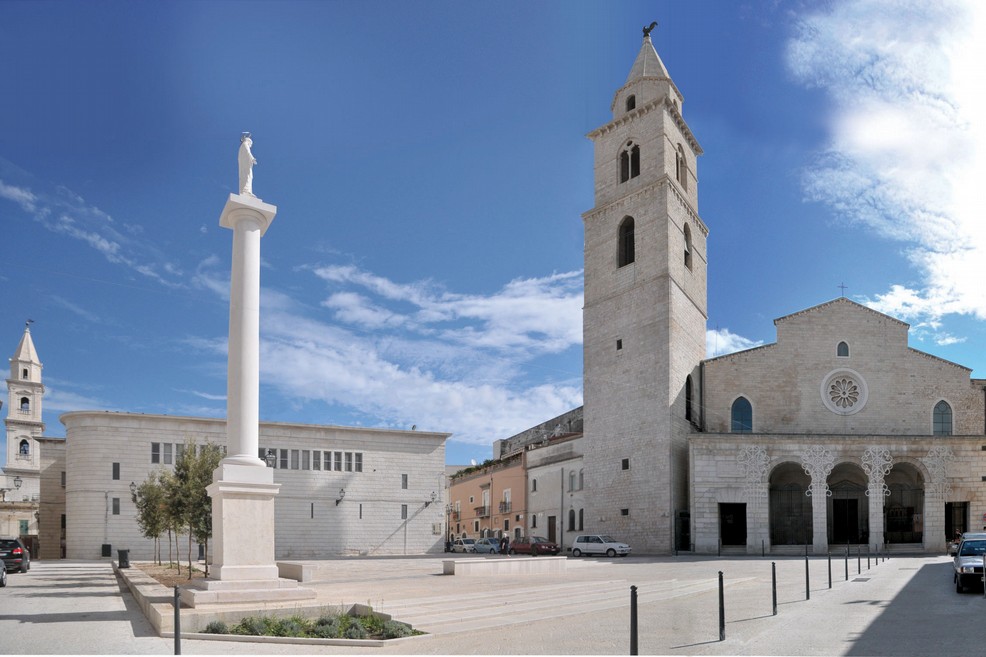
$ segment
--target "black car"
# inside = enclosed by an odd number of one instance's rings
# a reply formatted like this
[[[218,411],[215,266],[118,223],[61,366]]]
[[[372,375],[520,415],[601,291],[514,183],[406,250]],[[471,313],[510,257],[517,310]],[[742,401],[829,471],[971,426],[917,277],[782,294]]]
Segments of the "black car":
[[[10,572],[18,571],[25,574],[30,568],[30,552],[22,541],[18,538],[0,538],[0,558],[4,560],[5,571]]]

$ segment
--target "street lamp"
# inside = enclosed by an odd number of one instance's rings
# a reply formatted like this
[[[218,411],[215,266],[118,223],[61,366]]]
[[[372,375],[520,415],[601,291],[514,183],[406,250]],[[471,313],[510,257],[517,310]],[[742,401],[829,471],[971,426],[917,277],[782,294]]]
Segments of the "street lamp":
[[[136,493],[137,491],[137,485],[132,481],[129,486],[131,494],[132,501],[135,505],[137,501]]]
[[[265,460],[267,467],[272,468],[274,467],[276,460],[276,456],[275,451],[271,448],[267,448],[265,454]]]
[[[338,506],[340,502],[345,498],[346,492],[344,488],[341,488],[339,492],[338,497],[335,501],[336,506]]]
[[[20,489],[23,481],[21,477],[16,475],[13,481],[14,481],[14,485],[16,489]]]

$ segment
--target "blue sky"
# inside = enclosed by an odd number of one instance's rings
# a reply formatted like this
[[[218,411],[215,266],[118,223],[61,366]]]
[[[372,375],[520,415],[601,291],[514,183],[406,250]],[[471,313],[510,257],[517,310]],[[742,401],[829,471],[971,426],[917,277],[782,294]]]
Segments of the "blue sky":
[[[709,227],[709,355],[774,341],[773,319],[844,294],[911,323],[911,345],[986,374],[986,287],[980,281],[986,241],[982,196],[984,131],[978,64],[985,60],[982,11],[970,2],[615,2],[565,1],[482,3],[444,2],[8,2],[0,3],[0,244],[0,349],[12,354],[28,317],[44,369],[47,435],[65,435],[58,414],[83,408],[223,417],[231,233],[217,225],[220,210],[235,184],[240,131],[254,134],[255,193],[280,211],[262,242],[262,420],[447,430],[449,463],[489,458],[490,444],[581,404],[582,213],[593,207],[592,150],[584,134],[608,121],[613,93],[621,86],[641,45],[641,26],[659,20],[653,43],[685,98],[683,114],[706,153],[698,163],[699,213]]]

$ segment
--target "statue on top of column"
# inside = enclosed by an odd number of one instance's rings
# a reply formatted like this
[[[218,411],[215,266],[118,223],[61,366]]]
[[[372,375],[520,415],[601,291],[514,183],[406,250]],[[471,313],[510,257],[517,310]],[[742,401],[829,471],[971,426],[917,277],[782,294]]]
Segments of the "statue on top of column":
[[[253,156],[251,151],[252,141],[251,133],[243,132],[241,138],[241,144],[238,154],[239,182],[239,194],[243,194],[254,196],[252,189],[253,177],[253,165],[257,164],[256,160]]]

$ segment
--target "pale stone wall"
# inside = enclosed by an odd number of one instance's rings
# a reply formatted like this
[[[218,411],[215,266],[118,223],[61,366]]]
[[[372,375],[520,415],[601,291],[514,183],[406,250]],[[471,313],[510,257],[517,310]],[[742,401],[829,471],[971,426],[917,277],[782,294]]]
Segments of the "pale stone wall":
[[[771,549],[770,538],[768,491],[771,473],[782,464],[793,463],[802,468],[812,457],[808,450],[822,450],[834,469],[845,463],[865,469],[867,450],[887,450],[891,465],[908,464],[918,472],[924,486],[923,548],[929,552],[942,552],[946,544],[944,510],[946,502],[969,502],[969,526],[974,529],[986,510],[986,492],[980,479],[986,470],[986,436],[944,437],[885,435],[822,435],[704,434],[693,436],[690,443],[693,535],[696,552],[713,553],[717,551],[719,538],[719,503],[742,503],[747,505],[747,552],[760,553],[762,546]],[[815,522],[813,549],[817,553],[826,549],[825,523],[828,506],[823,487],[820,495],[812,495],[813,515]],[[869,494],[871,538],[882,535],[883,517],[882,491],[877,488]],[[760,468],[743,452],[760,448],[765,457]],[[868,483],[879,482],[879,476],[866,478]],[[815,507],[819,499],[827,503]]]
[[[62,559],[63,539],[61,528],[61,518],[65,514],[66,504],[65,488],[62,477],[65,472],[66,440],[51,438],[43,438],[39,440],[41,452],[40,491],[38,531],[40,553],[38,559]]]
[[[481,538],[485,534],[502,535],[504,529],[513,538],[518,527],[523,532],[526,515],[526,474],[521,452],[511,457],[462,476],[456,476],[451,480],[449,496],[452,512],[449,529],[457,537]],[[483,491],[489,491],[489,505],[484,504]],[[505,490],[509,490],[510,502],[508,506],[505,502]]]
[[[444,444],[447,434],[278,423],[260,423],[260,448],[289,449],[289,469],[275,469],[273,481],[281,486],[276,502],[276,559],[310,559],[349,554],[413,554],[442,551]],[[151,559],[153,542],[140,536],[129,489],[131,480],[139,485],[156,469],[174,466],[151,463],[151,443],[179,445],[186,442],[225,444],[225,421],[216,419],[96,412],[73,412],[60,417],[66,427],[67,455],[66,501],[68,558],[99,558],[102,544],[111,544],[114,558],[118,548],[130,549],[132,559]],[[290,450],[362,453],[362,472],[290,469]],[[112,463],[120,463],[120,480],[112,480]],[[113,514],[113,498],[119,499],[119,515]],[[408,488],[402,488],[402,474],[408,474]],[[346,491],[343,501],[337,505],[340,488]],[[407,505],[407,520],[402,519],[402,505]],[[431,504],[431,493],[436,492],[437,501]]]
[[[947,400],[953,411],[953,435],[983,434],[984,407],[982,387],[971,385],[968,369],[907,347],[907,324],[842,298],[777,320],[778,343],[705,362],[706,426],[710,432],[730,432],[730,414],[733,401],[742,394],[753,405],[753,430],[759,433],[891,434],[912,435],[931,435],[933,409],[940,400]],[[835,370],[853,370],[865,382],[868,395],[862,410],[850,415],[835,414],[823,404],[822,385],[828,375]],[[837,344],[843,340],[850,346],[850,357],[837,357]]]
[[[588,519],[585,514],[587,488],[584,481],[583,448],[583,437],[577,436],[557,440],[548,445],[526,452],[527,462],[528,496],[527,535],[553,538],[566,552],[571,546],[575,537],[580,531],[578,520],[580,509],[583,517],[583,530]],[[569,529],[569,511],[575,512],[575,528]],[[555,517],[555,536],[549,536],[550,520]]]

